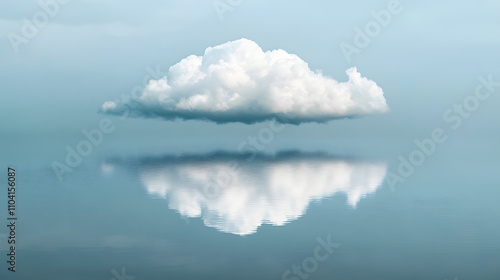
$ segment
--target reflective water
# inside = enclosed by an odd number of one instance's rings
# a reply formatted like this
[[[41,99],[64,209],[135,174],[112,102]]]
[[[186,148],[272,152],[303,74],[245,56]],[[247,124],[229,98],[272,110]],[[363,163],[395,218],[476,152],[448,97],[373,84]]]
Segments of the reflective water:
[[[17,271],[14,275],[6,270],[6,231],[2,230],[2,262],[0,275],[5,279],[293,279],[499,279],[500,238],[499,176],[498,151],[485,149],[490,145],[452,144],[439,151],[402,183],[392,189],[384,178],[398,170],[398,151],[380,151],[379,156],[339,156],[333,152],[310,152],[292,151],[254,155],[223,152],[181,154],[167,153],[156,155],[123,155],[111,152],[88,158],[59,184],[49,163],[49,152],[39,155],[39,161],[28,164],[16,164],[18,180],[18,234]],[[2,193],[2,209],[6,204],[6,189]]]
[[[297,219],[304,214],[312,201],[318,201],[342,192],[347,198],[347,203],[353,207],[365,196],[374,193],[383,181],[387,168],[385,163],[336,158],[322,154],[303,154],[296,151],[272,156],[260,155],[247,155],[224,153],[176,157],[147,158],[134,163],[122,162],[118,161],[117,164],[103,164],[103,171],[109,173],[117,166],[124,166],[136,174],[149,195],[168,200],[169,208],[179,213],[182,217],[191,218],[202,217],[204,224],[220,231],[240,235],[254,234],[262,224],[270,224],[276,226],[282,226],[289,222]]]

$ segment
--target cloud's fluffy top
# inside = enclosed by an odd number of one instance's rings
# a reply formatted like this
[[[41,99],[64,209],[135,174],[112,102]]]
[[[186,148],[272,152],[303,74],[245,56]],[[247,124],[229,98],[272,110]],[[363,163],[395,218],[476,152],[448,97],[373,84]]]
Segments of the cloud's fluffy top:
[[[184,217],[201,217],[206,225],[228,233],[243,235],[254,233],[263,224],[281,226],[290,221],[296,220],[305,213],[311,201],[341,193],[345,194],[350,205],[355,207],[362,197],[375,191],[384,179],[387,169],[386,163],[364,162],[323,157],[299,156],[256,159],[254,163],[232,158],[210,160],[195,158],[182,158],[171,161],[169,159],[140,164],[139,177],[149,193],[168,200],[169,208],[177,211]]]
[[[322,122],[339,118],[386,112],[388,108],[382,90],[375,82],[361,76],[354,67],[346,71],[349,78],[347,82],[340,82],[310,70],[307,64],[297,56],[282,50],[264,51],[254,42],[245,38],[216,46],[207,48],[203,56],[192,55],[171,66],[166,76],[157,80],[151,80],[140,97],[121,103],[109,101],[103,104],[101,111],[110,114],[129,114],[138,117],[161,117],[167,119],[201,119],[214,121],[219,123],[232,122],[252,123],[275,118],[276,113],[282,116],[278,121],[287,123]]]

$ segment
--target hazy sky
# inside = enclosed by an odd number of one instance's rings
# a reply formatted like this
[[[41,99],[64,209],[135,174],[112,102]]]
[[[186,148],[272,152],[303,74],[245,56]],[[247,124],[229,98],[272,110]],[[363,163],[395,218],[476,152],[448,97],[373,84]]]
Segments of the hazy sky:
[[[321,70],[323,74],[341,82],[347,81],[346,69],[356,66],[359,72],[382,88],[390,110],[388,114],[329,122],[325,125],[307,124],[292,127],[279,136],[287,140],[320,139],[327,141],[343,138],[358,138],[363,139],[407,136],[411,138],[424,136],[437,126],[443,126],[443,113],[472,94],[478,83],[478,77],[492,75],[494,80],[500,80],[500,22],[498,1],[402,1],[395,3],[388,1],[266,1],[255,0],[231,1],[194,0],[172,1],[70,1],[48,9],[57,10],[50,15],[35,1],[10,1],[0,3],[0,94],[1,138],[22,137],[35,134],[39,137],[81,137],[81,130],[98,127],[99,120],[106,116],[97,113],[105,101],[119,99],[121,95],[129,95],[134,88],[142,86],[150,72],[167,72],[169,67],[190,55],[202,55],[206,48],[242,38],[254,41],[265,51],[279,49],[298,55],[313,70]],[[111,138],[121,139],[128,137],[182,142],[185,147],[202,145],[204,139],[220,139],[226,146],[237,142],[266,123],[257,125],[233,124],[220,125],[198,121],[178,121],[140,120],[112,118],[118,127]],[[500,89],[483,103],[461,131],[464,135],[483,134],[500,135],[499,116],[500,94]],[[389,12],[390,17],[357,53],[346,59],[340,47],[343,43],[355,46],[356,27],[363,30],[373,22],[376,14],[392,5],[397,12]],[[14,48],[11,42],[14,35],[21,36],[27,20],[33,23],[34,16],[43,21],[44,12],[49,21]],[[219,10],[231,4],[231,10]]]

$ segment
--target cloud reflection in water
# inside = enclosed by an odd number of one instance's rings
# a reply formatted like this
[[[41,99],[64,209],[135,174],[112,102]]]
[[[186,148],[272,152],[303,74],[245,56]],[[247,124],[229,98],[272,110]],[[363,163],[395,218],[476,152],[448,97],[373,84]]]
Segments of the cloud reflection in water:
[[[184,217],[201,217],[206,225],[228,233],[243,235],[255,233],[261,224],[271,224],[275,226],[281,226],[290,221],[296,220],[305,213],[311,201],[320,199],[342,193],[346,195],[348,204],[355,208],[361,198],[376,191],[386,175],[387,165],[382,162],[373,162],[342,158],[316,153],[287,152],[272,156],[258,155],[253,158],[247,155],[226,153],[215,153],[203,155],[169,156],[158,158],[143,158],[136,162],[112,161],[116,163],[129,165],[138,171],[139,178],[149,194],[168,200],[169,208],[177,211]],[[105,165],[109,167],[109,162]]]

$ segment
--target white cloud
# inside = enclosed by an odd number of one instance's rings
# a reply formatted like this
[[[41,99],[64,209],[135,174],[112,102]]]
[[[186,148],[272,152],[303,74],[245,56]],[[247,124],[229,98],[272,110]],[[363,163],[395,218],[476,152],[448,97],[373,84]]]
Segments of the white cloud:
[[[115,104],[117,103],[110,101],[105,102],[102,106],[102,109],[105,110],[110,110],[115,109],[117,105]]]
[[[101,111],[110,114],[122,114],[128,111],[132,117],[161,117],[167,119],[201,119],[214,121],[219,123],[232,122],[252,123],[274,118],[277,113],[283,117],[277,121],[294,123],[309,122],[322,122],[338,118],[388,112],[388,107],[381,88],[373,81],[363,77],[358,73],[356,68],[351,68],[346,71],[349,79],[345,82],[339,82],[320,73],[311,71],[306,63],[297,56],[280,49],[265,52],[254,42],[245,38],[216,46],[207,48],[203,56],[192,55],[171,66],[166,76],[157,80],[151,80],[140,97],[111,107],[109,102],[103,104]]]
[[[177,211],[184,217],[201,217],[206,225],[224,232],[240,235],[246,235],[256,232],[258,227],[264,224],[281,226],[304,215],[311,201],[320,199],[342,193],[346,195],[348,204],[354,208],[363,197],[376,191],[385,177],[387,167],[385,163],[375,162],[368,162],[302,155],[297,156],[271,157],[258,158],[250,164],[244,159],[237,161],[233,158],[209,160],[205,158],[176,158],[140,164],[139,177],[149,194],[168,200],[169,208]]]

